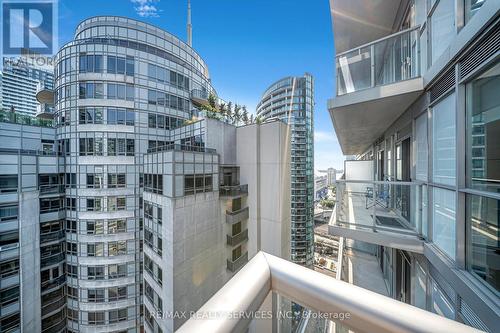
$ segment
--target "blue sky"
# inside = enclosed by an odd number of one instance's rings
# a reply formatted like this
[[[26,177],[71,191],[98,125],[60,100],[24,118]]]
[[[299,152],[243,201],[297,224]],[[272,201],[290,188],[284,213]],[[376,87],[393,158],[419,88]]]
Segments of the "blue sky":
[[[273,82],[283,77],[291,75],[301,75],[305,72],[311,73],[315,79],[315,170],[330,167],[343,168],[343,157],[327,109],[327,99],[334,96],[334,47],[329,4],[327,0],[192,0],[193,46],[208,65],[214,87],[222,98],[247,106],[248,110],[254,112],[262,92]],[[61,45],[71,40],[76,26],[80,21],[90,16],[103,15],[120,15],[138,19],[157,25],[184,40],[186,39],[186,28],[187,0],[59,0],[59,37]]]

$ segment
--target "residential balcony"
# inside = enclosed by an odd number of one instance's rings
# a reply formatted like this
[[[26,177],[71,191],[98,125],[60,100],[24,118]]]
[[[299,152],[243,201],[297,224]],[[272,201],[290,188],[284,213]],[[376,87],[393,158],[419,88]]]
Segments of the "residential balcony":
[[[9,260],[15,258],[19,256],[19,243],[10,243],[12,244],[8,244],[0,246],[0,261],[4,261]]]
[[[37,89],[36,96],[35,96],[38,102],[42,104],[46,104],[53,105],[54,103],[54,90],[48,87],[44,82],[40,81],[39,81],[37,85]]]
[[[244,196],[248,195],[248,185],[246,184],[244,185],[220,185],[219,188],[219,196],[222,197],[227,197],[232,198]]]
[[[424,86],[421,73],[419,35],[419,26],[392,34],[336,55],[337,90],[336,98],[329,101],[329,109],[343,153],[347,155],[359,154],[384,133],[388,126],[396,119],[422,94]]]
[[[190,93],[190,97],[192,102],[198,105],[209,105],[208,98],[209,97],[208,92],[200,89],[192,89]]]
[[[422,183],[414,182],[380,181],[357,181],[353,180],[343,181],[336,181],[336,202],[329,223],[329,234],[379,245],[387,246],[418,253],[423,253],[425,236],[427,232],[427,225],[425,217],[426,201],[424,195]]]
[[[227,269],[232,272],[236,272],[248,262],[248,252],[243,253],[240,257],[233,261],[228,259],[227,262]],[[198,331],[193,331],[196,332]]]
[[[54,106],[46,104],[38,104],[37,106],[37,110],[35,116],[40,119],[53,119],[54,115]]]
[[[350,284],[263,252],[260,252],[249,262],[189,319],[177,332],[245,332],[253,319],[250,315],[234,316],[233,313],[248,314],[258,310],[271,291],[311,310],[320,312],[335,320],[339,313],[348,313],[349,317],[339,322],[344,326],[356,332],[384,333],[389,332],[481,332],[476,329],[365,289]]]
[[[249,217],[249,209],[250,208],[246,207],[235,211],[230,211],[226,210],[226,223],[230,224],[234,224],[248,219]]]
[[[243,242],[248,240],[248,230],[246,229],[241,232],[235,235],[226,235],[227,239],[227,244],[231,246],[236,246]]]

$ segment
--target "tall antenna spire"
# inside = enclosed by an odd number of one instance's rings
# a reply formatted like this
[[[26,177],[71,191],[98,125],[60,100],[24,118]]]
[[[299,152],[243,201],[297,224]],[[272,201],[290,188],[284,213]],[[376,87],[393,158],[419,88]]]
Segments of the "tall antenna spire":
[[[192,46],[192,33],[191,14],[191,2],[192,1],[188,0],[188,5],[187,24],[187,43],[191,48]]]

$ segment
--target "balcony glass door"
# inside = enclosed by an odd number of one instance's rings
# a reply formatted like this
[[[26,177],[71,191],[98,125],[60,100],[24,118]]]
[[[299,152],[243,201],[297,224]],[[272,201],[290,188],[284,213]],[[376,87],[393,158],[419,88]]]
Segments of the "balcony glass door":
[[[407,182],[411,181],[410,174],[410,162],[411,150],[410,138],[407,138],[396,145],[396,181],[405,181]],[[396,200],[395,205],[396,209],[399,210],[402,216],[410,222],[410,192],[411,186],[395,185]]]
[[[399,301],[411,304],[411,259],[408,254],[401,250],[397,250],[396,253],[396,296]]]

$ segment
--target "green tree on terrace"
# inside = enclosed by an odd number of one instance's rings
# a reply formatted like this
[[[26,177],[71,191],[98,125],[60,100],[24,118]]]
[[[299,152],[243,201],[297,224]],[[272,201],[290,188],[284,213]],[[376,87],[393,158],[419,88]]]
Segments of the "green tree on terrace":
[[[245,125],[247,125],[249,122],[248,112],[246,106],[243,106],[242,109],[242,120]]]
[[[254,115],[252,114],[251,113],[249,123],[252,124],[254,123]]]
[[[230,121],[232,118],[232,102],[228,102],[227,104],[226,113],[225,111],[226,117],[227,122],[231,122]]]
[[[237,104],[236,103],[233,112],[233,121],[232,123],[236,125],[240,122],[241,118],[241,106]]]

